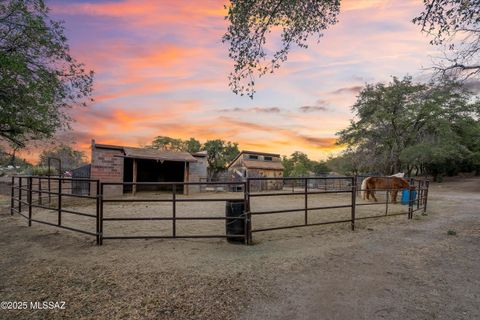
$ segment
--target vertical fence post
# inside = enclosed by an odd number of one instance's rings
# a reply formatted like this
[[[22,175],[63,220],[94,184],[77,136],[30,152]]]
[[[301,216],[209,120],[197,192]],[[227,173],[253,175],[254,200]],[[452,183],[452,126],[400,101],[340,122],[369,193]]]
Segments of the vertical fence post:
[[[21,177],[19,177],[19,190],[18,188],[19,209],[18,209],[21,214],[22,211],[22,186],[23,178]]]
[[[417,209],[420,209],[420,198],[421,200],[420,196],[423,195],[423,191],[422,184],[423,181],[419,180],[418,183],[417,199],[416,203],[417,201]]]
[[[356,185],[356,181],[355,177],[352,177],[352,181],[351,183],[352,187],[351,194],[351,230],[354,231],[355,229],[355,219],[356,211],[355,213],[356,207],[356,189],[357,189]]]
[[[100,192],[99,197],[100,201],[99,212],[99,220],[100,226],[99,230],[100,234],[99,241],[99,245],[102,245],[103,243],[103,217],[104,205],[103,201],[104,191],[104,187],[103,183],[100,183]],[[97,192],[98,194],[98,189]]]
[[[48,185],[48,202],[50,206],[51,203],[51,180],[50,171],[47,179]]]
[[[428,195],[429,189],[429,180],[426,180],[425,183],[424,200],[423,208],[423,212],[425,215],[427,208]]]
[[[29,228],[32,224],[32,220],[31,222],[32,216],[32,176],[28,177],[28,192],[27,196],[28,206],[28,224]]]
[[[247,223],[247,233],[246,237],[247,244],[251,245],[253,240],[252,229],[252,223],[250,203],[250,178],[247,178],[245,182],[244,189],[244,196],[246,200],[246,205],[245,209],[247,213],[246,217]]]
[[[304,190],[304,203],[305,207],[304,216],[304,224],[307,225],[308,225],[308,178],[305,177],[304,180],[304,185],[305,183]]]
[[[11,215],[15,214],[14,213],[14,207],[15,203],[14,199],[15,195],[15,178],[13,175],[11,178]]]
[[[100,245],[100,199],[99,180],[97,180],[96,183],[96,244],[99,245]],[[90,181],[89,184],[90,186]]]
[[[175,237],[176,237],[176,184],[172,184],[172,236]]]
[[[42,205],[42,178],[40,177],[38,177],[38,185],[39,183],[38,188],[39,192],[38,193],[38,200],[40,205]]]
[[[59,177],[58,184],[58,226],[61,226],[61,221],[62,203],[62,194],[61,196],[62,190],[62,178]]]
[[[357,183],[358,175],[356,174],[354,174],[353,178],[355,182],[355,186]],[[356,195],[358,196],[358,191],[356,191]]]
[[[412,219],[413,217],[413,202],[414,180],[413,178],[410,178],[409,189],[409,196],[408,213],[408,219]]]
[[[246,190],[245,181],[243,181],[242,184],[242,188],[244,199],[244,210],[243,214],[244,222],[244,244],[248,244],[249,243],[248,236],[249,238],[248,227],[248,220],[247,205],[247,201]],[[238,187],[237,185],[236,188]]]
[[[385,216],[389,215],[388,214],[388,210],[389,198],[389,192],[387,189],[386,194],[386,201]]]

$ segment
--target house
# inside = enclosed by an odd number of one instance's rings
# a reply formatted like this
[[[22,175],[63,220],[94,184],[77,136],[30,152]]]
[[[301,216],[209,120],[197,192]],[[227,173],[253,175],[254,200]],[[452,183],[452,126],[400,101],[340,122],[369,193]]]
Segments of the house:
[[[206,180],[207,174],[207,167],[206,152],[193,153],[142,148],[103,144],[98,144],[92,139],[91,154],[91,162],[90,179],[97,179],[104,182],[198,182]],[[172,185],[142,185],[122,184],[120,185],[105,185],[104,193],[113,194],[117,194],[130,193],[134,194],[138,191],[161,191],[159,190],[172,191]],[[200,191],[200,187],[192,185],[177,185],[176,192],[184,193]]]
[[[242,179],[249,178],[259,177],[272,178],[282,178],[283,176],[284,168],[279,154],[275,154],[251,151],[241,151],[228,166],[227,169],[231,175],[235,180],[241,177]],[[281,190],[283,187],[283,180],[268,180],[264,181],[251,181],[250,189],[253,191],[268,190]]]

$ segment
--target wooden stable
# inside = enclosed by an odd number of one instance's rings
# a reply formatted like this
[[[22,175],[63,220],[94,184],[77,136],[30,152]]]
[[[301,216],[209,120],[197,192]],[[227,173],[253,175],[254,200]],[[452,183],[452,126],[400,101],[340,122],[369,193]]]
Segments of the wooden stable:
[[[198,182],[207,178],[207,172],[206,153],[198,153],[192,154],[185,152],[170,151],[122,146],[101,144],[97,144],[93,140],[92,147],[91,179],[98,179],[104,182],[124,182],[125,184],[117,187],[116,189],[111,191],[118,194],[130,193],[134,196],[137,192],[144,191],[172,191],[165,189],[171,187],[156,185],[137,185],[134,183],[145,182]],[[183,190],[175,190],[186,194],[197,191],[198,187],[183,184],[178,186]]]
[[[138,160],[137,158],[133,158],[132,181],[134,183],[132,186],[132,195],[135,195],[137,190],[137,186],[138,185],[134,184],[138,182]],[[189,162],[185,161],[184,162],[184,174],[183,181],[188,182],[189,180]],[[188,185],[184,185],[183,190],[183,194],[188,194]]]
[[[233,179],[242,179],[263,177],[264,178],[279,178],[283,177],[284,168],[279,154],[250,151],[241,151],[229,165],[227,168]],[[263,190],[281,190],[283,187],[283,182],[280,180],[273,180],[258,181],[253,187],[254,189]]]

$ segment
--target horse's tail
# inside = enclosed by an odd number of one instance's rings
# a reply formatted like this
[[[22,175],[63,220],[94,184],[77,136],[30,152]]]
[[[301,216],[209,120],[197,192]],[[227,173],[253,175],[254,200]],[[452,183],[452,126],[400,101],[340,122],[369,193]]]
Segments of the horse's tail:
[[[363,179],[361,186],[361,197],[364,201],[366,198],[366,194],[367,180],[371,178],[370,177],[366,177],[368,178]]]

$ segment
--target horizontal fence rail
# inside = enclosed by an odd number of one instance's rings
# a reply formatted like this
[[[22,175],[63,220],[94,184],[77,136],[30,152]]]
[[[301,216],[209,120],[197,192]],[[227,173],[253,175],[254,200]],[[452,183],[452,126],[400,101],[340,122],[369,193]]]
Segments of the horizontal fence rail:
[[[11,214],[17,213],[28,220],[28,227],[34,222],[76,232],[95,237],[98,245],[100,244],[101,232],[99,228],[99,203],[98,199],[101,195],[97,194],[92,196],[88,195],[78,195],[71,192],[71,184],[77,181],[85,182],[96,185],[98,190],[101,181],[81,178],[69,178],[50,176],[13,176],[11,182]],[[66,199],[76,199],[74,198],[95,200],[95,214],[73,210],[65,207],[64,203]],[[79,227],[66,224],[61,220],[64,214],[84,217],[96,222],[96,226],[90,230],[86,230]],[[48,221],[33,217],[34,209],[42,209],[49,213],[56,214],[56,222]],[[22,210],[27,209],[27,214]]]
[[[410,192],[405,211],[398,213],[390,212],[393,204],[391,198],[394,193],[402,194],[403,190],[395,188],[374,189],[376,194],[385,194],[385,201],[360,203],[355,199],[365,190],[361,188],[361,183],[365,177],[353,176],[338,176],[334,177],[310,177],[274,178],[264,177],[247,179],[247,195],[249,206],[249,212],[252,217],[252,233],[310,226],[340,223],[350,223],[352,230],[355,230],[355,220],[378,218],[388,216],[405,215],[412,220],[414,211],[426,211],[429,184],[428,180],[408,179]],[[264,197],[277,197],[275,196],[296,197],[304,197],[303,205],[288,209],[264,210],[253,208],[252,199]],[[296,214],[304,212],[303,224],[292,224],[281,226],[275,226],[255,228],[255,216],[282,214]],[[309,218],[310,211],[328,210],[329,209],[350,209],[350,219],[336,219],[312,223]],[[333,205],[328,203],[324,205],[309,205],[309,200],[313,195],[332,194],[351,194],[351,197],[344,197],[342,203]],[[357,216],[357,208],[364,206],[380,206],[385,205],[384,214]],[[265,189],[258,190],[258,183],[254,192],[251,186],[258,181],[266,182],[271,181],[279,181],[283,183],[281,188],[274,191],[268,189],[268,182],[262,185]],[[395,179],[392,177],[381,177],[387,179]]]
[[[109,186],[140,186],[144,185],[151,186],[168,186],[171,191],[171,197],[166,199],[138,198],[108,198],[104,196],[101,199],[102,204],[100,213],[101,229],[103,230],[104,222],[111,221],[171,221],[171,235],[139,235],[131,236],[107,235],[103,234],[100,244],[102,244],[103,239],[170,239],[181,238],[185,239],[192,238],[242,238],[246,243],[248,240],[247,227],[244,234],[210,234],[206,235],[192,234],[177,234],[177,221],[219,220],[230,221],[235,221],[242,220],[245,226],[247,225],[247,219],[245,213],[240,217],[229,217],[207,216],[201,217],[195,216],[177,217],[177,203],[202,202],[225,202],[242,200],[246,203],[246,197],[238,198],[178,198],[178,187],[193,186],[203,186],[207,185],[212,186],[241,186],[244,190],[246,182],[124,182],[120,183],[116,182],[108,182],[106,183],[101,183],[100,190],[101,195],[105,195],[105,188]],[[151,216],[145,217],[116,217],[104,218],[105,203],[137,203],[139,202],[156,202],[171,203],[171,217],[165,217]]]
[[[284,213],[304,212],[303,224],[298,224],[272,227],[254,228],[250,230],[251,233],[310,226],[338,223],[350,222],[352,231],[355,227],[355,177],[328,177],[278,178],[258,177],[260,178],[249,178],[247,181],[246,191],[249,205],[249,214],[253,216]],[[302,196],[304,201],[302,207],[288,209],[276,210],[252,210],[251,197],[274,197],[279,195],[284,196]],[[309,212],[315,210],[337,209],[339,208],[350,208],[350,219],[343,219],[331,221],[313,223],[309,221]],[[309,196],[316,194],[342,194],[349,193],[352,195],[347,203],[339,205],[311,206],[308,205]],[[279,192],[268,192],[264,193],[260,191],[256,191],[252,192],[252,186],[258,181],[279,181],[284,183],[284,188]],[[294,189],[290,192],[283,192],[287,183],[287,188],[295,184],[287,182],[297,182],[296,185],[302,186],[301,192]],[[333,187],[328,190],[325,183],[317,190],[318,185],[311,182],[317,182],[322,181],[327,182],[334,182]],[[251,225],[254,224],[253,217]],[[344,182],[336,184],[335,182]]]
[[[51,176],[13,176],[11,182],[11,214],[18,214],[28,220],[28,227],[34,222],[72,231],[95,237],[98,245],[103,244],[103,239],[163,239],[186,238],[212,238],[241,239],[244,243],[252,244],[252,233],[311,226],[344,223],[349,223],[352,230],[355,230],[355,220],[367,219],[398,215],[407,215],[408,219],[412,219],[415,212],[426,212],[428,199],[429,180],[409,179],[408,200],[402,199],[405,205],[405,212],[391,212],[394,205],[391,196],[397,191],[402,197],[402,190],[387,188],[374,190],[377,195],[385,195],[385,201],[369,202],[356,201],[363,191],[360,184],[365,177],[360,176],[278,177],[256,177],[248,178],[242,181],[192,182],[102,182],[98,180],[85,178],[71,178]],[[240,201],[245,209],[241,215],[233,217],[208,214],[204,216],[198,216],[196,210],[184,216],[178,216],[178,205],[185,203],[227,203],[232,201]],[[144,234],[134,235],[105,234],[103,225],[115,222],[126,226],[137,221],[171,221],[167,234],[148,235]],[[178,233],[177,221],[187,222],[202,221],[225,221],[226,226],[232,223],[242,223],[244,232],[237,234],[222,233],[202,234]],[[167,216],[158,216],[158,210],[152,215],[105,215],[105,211],[110,209],[109,204],[123,204],[157,203],[160,205],[169,204]],[[257,207],[255,203],[266,197],[290,197],[302,203],[297,206],[290,208]],[[257,218],[263,217],[275,221],[278,214],[300,215],[302,222],[276,226],[271,223],[256,227]],[[320,222],[312,220],[312,211],[337,210],[345,210],[347,215]],[[143,186],[162,187],[163,192],[161,196],[149,193],[140,193],[129,196],[124,195],[125,190],[130,190],[134,186]],[[63,217],[76,216],[87,221],[92,221],[91,229],[63,222]],[[384,206],[384,213],[380,214],[358,215],[358,209],[365,206]],[[70,206],[75,201],[94,201],[90,206],[95,212],[87,212],[81,208],[89,206]],[[53,221],[38,218],[40,214],[53,214]],[[120,194],[112,195],[107,192],[109,188],[119,188]],[[200,195],[192,196],[188,190],[195,187]],[[336,204],[321,197],[337,197]],[[228,192],[227,197],[215,196],[217,192]],[[85,184],[85,188],[77,188],[79,183]],[[215,194],[203,195],[207,191],[213,191]],[[315,199],[314,205],[310,201]]]

